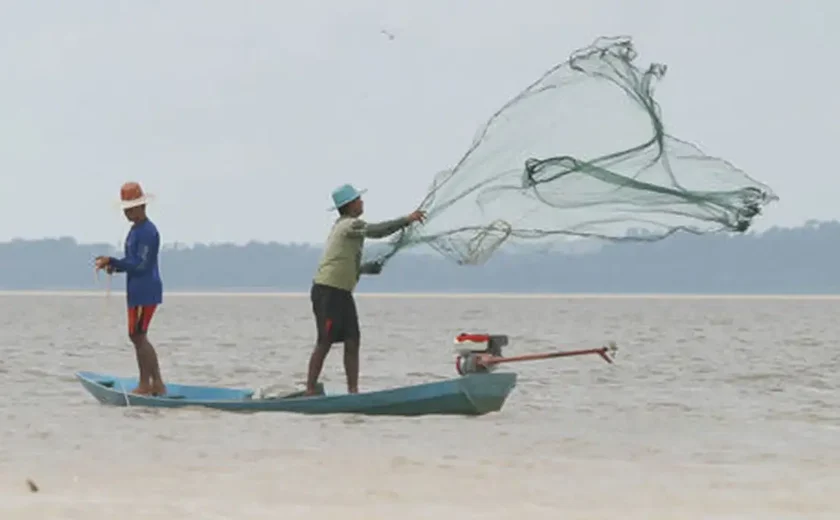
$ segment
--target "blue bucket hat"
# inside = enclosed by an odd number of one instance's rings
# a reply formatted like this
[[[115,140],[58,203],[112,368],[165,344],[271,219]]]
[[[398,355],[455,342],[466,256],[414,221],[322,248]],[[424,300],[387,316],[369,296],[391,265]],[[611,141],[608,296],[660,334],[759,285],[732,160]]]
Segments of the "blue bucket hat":
[[[345,184],[333,190],[332,194],[333,206],[327,210],[331,211],[335,210],[361,197],[367,190],[358,190],[350,184]]]

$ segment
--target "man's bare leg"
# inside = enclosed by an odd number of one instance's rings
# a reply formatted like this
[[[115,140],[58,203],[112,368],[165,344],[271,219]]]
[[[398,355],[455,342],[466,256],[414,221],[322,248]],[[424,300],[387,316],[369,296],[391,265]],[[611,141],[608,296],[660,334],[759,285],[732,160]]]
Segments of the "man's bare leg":
[[[165,395],[166,389],[161,376],[158,361],[155,350],[147,338],[146,334],[136,334],[131,337],[133,343],[135,347],[136,354],[140,371],[140,382],[137,388],[132,392],[143,395]]]
[[[353,340],[348,340],[344,342],[344,364],[347,381],[348,393],[358,393],[359,358],[360,342],[358,338]]]
[[[319,377],[322,370],[324,361],[332,345],[324,342],[320,342],[316,344],[310,357],[305,395],[316,395],[316,385]]]
[[[145,355],[148,361],[148,370],[150,375],[150,379],[152,394],[158,396],[166,395],[166,387],[161,376],[159,364],[155,349],[149,341],[147,335],[143,334],[143,338]]]
[[[148,395],[152,393],[151,376],[148,364],[144,355],[143,344],[144,340],[144,336],[143,334],[129,336],[135,348],[135,352],[139,370],[139,378],[138,385],[131,393],[143,395]]]

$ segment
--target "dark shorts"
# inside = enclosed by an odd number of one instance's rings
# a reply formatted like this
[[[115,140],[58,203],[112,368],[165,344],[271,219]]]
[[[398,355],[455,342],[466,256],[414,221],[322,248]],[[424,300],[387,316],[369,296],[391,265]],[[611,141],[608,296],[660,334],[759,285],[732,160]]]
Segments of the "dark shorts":
[[[132,336],[147,333],[151,321],[155,312],[157,305],[149,305],[145,306],[128,307],[128,327],[129,335]]]
[[[331,344],[360,339],[359,322],[355,303],[352,292],[318,284],[313,284],[311,291],[311,301],[316,323],[318,344],[327,343]]]

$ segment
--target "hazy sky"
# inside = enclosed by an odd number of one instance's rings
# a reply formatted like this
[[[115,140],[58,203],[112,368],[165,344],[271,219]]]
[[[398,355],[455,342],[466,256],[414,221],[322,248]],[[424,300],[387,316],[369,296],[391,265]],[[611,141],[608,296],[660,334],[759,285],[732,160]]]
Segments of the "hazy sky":
[[[374,220],[408,212],[421,200],[434,173],[455,164],[487,117],[544,71],[599,36],[631,35],[642,63],[666,62],[669,71],[656,90],[668,131],[730,161],[773,188],[781,198],[761,220],[760,225],[796,225],[809,218],[840,219],[834,152],[840,141],[836,53],[840,46],[840,3],[833,0],[612,0],[497,0],[169,1],[0,1],[0,238],[72,235],[83,241],[120,241],[128,227],[114,204],[121,182],[137,179],[158,198],[151,210],[166,242],[274,240],[322,241],[330,223],[329,192],[335,185],[349,181],[370,190],[366,199],[368,218]],[[392,41],[380,32],[384,29],[397,36]]]

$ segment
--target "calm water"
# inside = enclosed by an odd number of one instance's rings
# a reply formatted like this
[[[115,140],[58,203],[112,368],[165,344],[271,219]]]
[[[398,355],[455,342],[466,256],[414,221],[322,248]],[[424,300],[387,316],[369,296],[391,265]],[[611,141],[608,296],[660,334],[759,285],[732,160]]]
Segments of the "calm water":
[[[81,368],[134,375],[136,368],[125,334],[123,301],[119,295],[0,295],[0,419],[0,519],[140,519],[166,514],[179,519],[401,518],[599,518],[706,518],[840,518],[840,335],[840,300],[775,299],[524,299],[359,297],[363,329],[362,388],[374,389],[453,376],[452,336],[467,329],[510,334],[509,354],[557,347],[590,347],[614,338],[620,347],[617,363],[611,366],[594,357],[521,364],[519,385],[501,412],[479,418],[361,418],[349,416],[309,417],[280,414],[235,415],[195,410],[148,411],[100,406],[71,377]],[[171,296],[156,316],[150,337],[158,348],[165,378],[184,382],[255,386],[302,381],[314,331],[306,297]],[[328,358],[324,381],[329,390],[344,391],[340,349]],[[31,494],[24,481],[31,477],[42,490]]]

